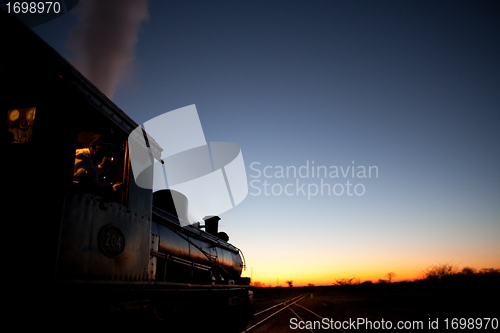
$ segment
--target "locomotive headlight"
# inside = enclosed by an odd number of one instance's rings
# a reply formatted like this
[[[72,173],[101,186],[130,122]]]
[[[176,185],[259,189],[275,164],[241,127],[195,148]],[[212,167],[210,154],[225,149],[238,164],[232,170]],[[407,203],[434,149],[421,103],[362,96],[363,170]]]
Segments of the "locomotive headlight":
[[[20,111],[16,109],[13,109],[12,111],[11,109],[8,115],[9,121],[13,122],[17,120],[18,119],[20,115]]]

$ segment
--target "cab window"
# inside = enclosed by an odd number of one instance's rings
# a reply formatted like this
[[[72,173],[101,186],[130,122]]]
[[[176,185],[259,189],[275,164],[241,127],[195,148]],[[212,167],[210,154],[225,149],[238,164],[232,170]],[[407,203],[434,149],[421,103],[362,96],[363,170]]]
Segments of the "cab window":
[[[128,176],[126,170],[126,141],[112,131],[81,131],[78,135],[75,153],[75,157],[73,177],[73,182],[78,191],[91,193],[99,196],[106,200],[116,202],[126,206],[127,199],[126,186]]]
[[[26,108],[14,108],[7,111],[7,143],[18,144],[27,143],[31,142],[33,134],[33,127],[35,120],[36,111],[36,107],[30,107]]]

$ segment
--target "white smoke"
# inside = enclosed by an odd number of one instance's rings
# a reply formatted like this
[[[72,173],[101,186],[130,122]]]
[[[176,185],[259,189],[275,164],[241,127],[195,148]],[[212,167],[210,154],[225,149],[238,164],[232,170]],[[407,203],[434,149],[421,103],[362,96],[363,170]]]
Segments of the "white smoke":
[[[142,22],[148,18],[147,0],[82,0],[78,9],[78,16],[79,24],[71,33],[69,45],[75,54],[74,59],[75,66],[81,72],[108,97],[112,98],[119,84],[132,70],[132,66],[135,54],[135,46],[138,40],[138,35]]]

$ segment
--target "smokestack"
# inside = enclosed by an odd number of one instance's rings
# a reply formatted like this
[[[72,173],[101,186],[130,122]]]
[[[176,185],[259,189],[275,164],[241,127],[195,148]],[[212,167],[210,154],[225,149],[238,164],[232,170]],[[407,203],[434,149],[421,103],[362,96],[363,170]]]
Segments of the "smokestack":
[[[213,217],[206,217],[204,218],[205,224],[205,228],[206,232],[215,236],[218,236],[218,228],[220,217],[216,216],[211,216]]]
[[[77,8],[79,24],[71,33],[70,47],[75,53],[75,66],[95,85],[108,97],[112,98],[119,83],[126,75],[131,73],[135,47],[142,22],[148,18],[147,0],[82,0]]]

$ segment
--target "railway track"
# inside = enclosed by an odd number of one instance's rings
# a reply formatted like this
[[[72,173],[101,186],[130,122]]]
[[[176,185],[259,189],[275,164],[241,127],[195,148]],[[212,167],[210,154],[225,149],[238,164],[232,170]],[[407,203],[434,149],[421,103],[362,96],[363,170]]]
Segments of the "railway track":
[[[269,307],[254,314],[254,324],[241,333],[253,332],[251,333],[270,332],[278,333],[295,331],[302,332],[308,332],[315,333],[325,331],[319,326],[315,328],[302,326],[301,323],[311,322],[315,321],[320,323],[323,318],[323,316],[298,303],[309,297],[309,294],[305,294],[294,297],[282,302]],[[343,329],[338,331],[346,333]]]

